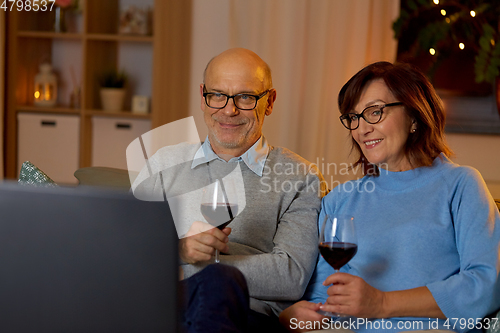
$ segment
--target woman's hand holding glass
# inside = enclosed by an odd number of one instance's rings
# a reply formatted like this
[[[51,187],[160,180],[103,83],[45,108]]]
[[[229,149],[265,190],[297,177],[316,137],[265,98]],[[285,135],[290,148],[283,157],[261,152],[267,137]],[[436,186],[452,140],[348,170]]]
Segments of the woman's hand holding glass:
[[[349,262],[357,252],[357,237],[353,219],[353,217],[332,215],[325,215],[323,223],[321,228],[319,240],[319,251],[327,263],[330,264],[335,271],[334,275],[338,273],[340,268]],[[322,310],[320,313],[327,316],[342,317],[343,315],[338,313],[326,312]]]
[[[362,278],[346,273],[340,273],[339,269],[345,265],[356,255],[358,247],[357,236],[353,218],[348,216],[334,215],[325,215],[324,222],[321,228],[319,243],[320,252],[323,257],[334,269],[335,273],[329,276],[323,283],[326,286],[330,285],[327,291],[328,297],[326,303],[320,307],[320,313],[329,316],[342,317],[347,315],[366,318],[380,318],[384,303],[384,293],[366,283]]]
[[[336,273],[331,275],[325,280],[324,285],[330,285],[327,291],[328,297],[326,303],[320,307],[321,311],[336,313],[363,318],[384,318],[388,317],[386,313],[386,294],[383,292],[371,286],[361,278],[347,273]]]

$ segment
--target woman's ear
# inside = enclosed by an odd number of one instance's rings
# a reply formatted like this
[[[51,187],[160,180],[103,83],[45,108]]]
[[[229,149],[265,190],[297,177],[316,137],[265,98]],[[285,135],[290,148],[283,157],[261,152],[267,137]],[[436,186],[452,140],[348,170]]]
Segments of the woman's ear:
[[[410,130],[411,133],[415,133],[417,129],[417,122],[415,118],[414,120],[413,118],[412,123]]]

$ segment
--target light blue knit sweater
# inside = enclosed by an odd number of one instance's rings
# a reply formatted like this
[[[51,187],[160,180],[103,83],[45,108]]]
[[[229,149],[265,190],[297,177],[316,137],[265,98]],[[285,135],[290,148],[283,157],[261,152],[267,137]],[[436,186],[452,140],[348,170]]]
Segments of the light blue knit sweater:
[[[470,329],[452,318],[482,318],[500,307],[500,283],[498,279],[500,231],[500,215],[479,172],[471,167],[459,167],[442,154],[436,158],[432,167],[422,167],[402,172],[389,172],[382,169],[379,177],[367,176],[359,180],[345,183],[332,190],[323,200],[321,214],[319,220],[321,225],[324,214],[341,213],[349,214],[354,217],[358,238],[358,253],[341,271],[362,277],[367,283],[383,291],[403,290],[427,285],[443,313],[450,319],[448,328],[445,321],[439,320],[440,329],[452,329],[455,322],[455,331],[464,332]],[[334,270],[320,257],[304,298],[313,302],[325,302],[327,288],[321,284]],[[436,319],[422,318],[392,318],[389,324],[385,318],[385,329],[374,329],[382,322],[360,325],[358,332],[384,332],[399,331],[398,324],[410,326],[408,320],[423,321],[423,329],[435,328],[428,325]]]

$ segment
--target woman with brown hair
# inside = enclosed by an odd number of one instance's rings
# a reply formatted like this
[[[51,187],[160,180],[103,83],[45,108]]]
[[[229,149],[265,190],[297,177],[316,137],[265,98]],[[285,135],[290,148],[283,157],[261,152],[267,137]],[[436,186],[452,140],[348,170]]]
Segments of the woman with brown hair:
[[[363,178],[340,185],[332,190],[323,200],[319,220],[320,228],[325,215],[348,214],[354,218],[358,239],[358,253],[337,274],[321,256],[303,300],[288,308],[280,316],[280,322],[293,331],[306,331],[317,327],[303,324],[314,321],[324,323],[321,328],[344,327],[360,332],[394,332],[429,329],[445,329],[462,332],[482,328],[481,318],[500,307],[500,286],[498,278],[500,231],[500,216],[479,172],[473,168],[458,166],[449,160],[450,152],[444,137],[445,113],[441,102],[430,82],[420,71],[410,65],[379,62],[365,67],[350,79],[340,91],[338,101],[343,125],[349,130],[353,141],[353,150],[359,154],[357,163],[362,165],[365,174]],[[369,320],[349,320],[350,326],[329,325],[318,309]]]

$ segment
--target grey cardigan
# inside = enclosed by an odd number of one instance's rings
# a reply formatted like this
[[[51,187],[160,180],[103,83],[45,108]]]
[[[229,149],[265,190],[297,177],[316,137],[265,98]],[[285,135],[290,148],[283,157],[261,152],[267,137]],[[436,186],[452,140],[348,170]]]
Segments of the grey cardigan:
[[[326,191],[325,182],[317,167],[286,148],[270,146],[262,177],[258,176],[243,163],[239,163],[244,184],[246,206],[231,223],[232,232],[229,237],[229,253],[221,256],[221,263],[237,267],[246,278],[251,299],[250,308],[262,313],[278,315],[286,307],[302,297],[314,269],[318,255],[317,244],[318,240],[317,221],[321,200]],[[134,183],[134,194],[151,193],[159,200],[163,197],[162,188],[176,196],[181,192],[187,192],[190,184],[203,178],[201,175],[207,175],[207,165],[210,170],[211,177],[224,177],[235,164],[218,160],[214,160],[191,169],[191,163],[187,161],[182,168],[172,169],[168,165],[172,160],[172,155],[179,157],[179,150],[161,149],[149,161],[151,166],[152,178],[141,173]],[[192,212],[190,219],[203,219],[199,215],[199,203],[196,199],[186,200],[185,206],[180,210]],[[211,262],[192,265],[182,263],[185,279],[202,269]],[[183,149],[184,161],[186,156],[193,156],[199,146]]]

